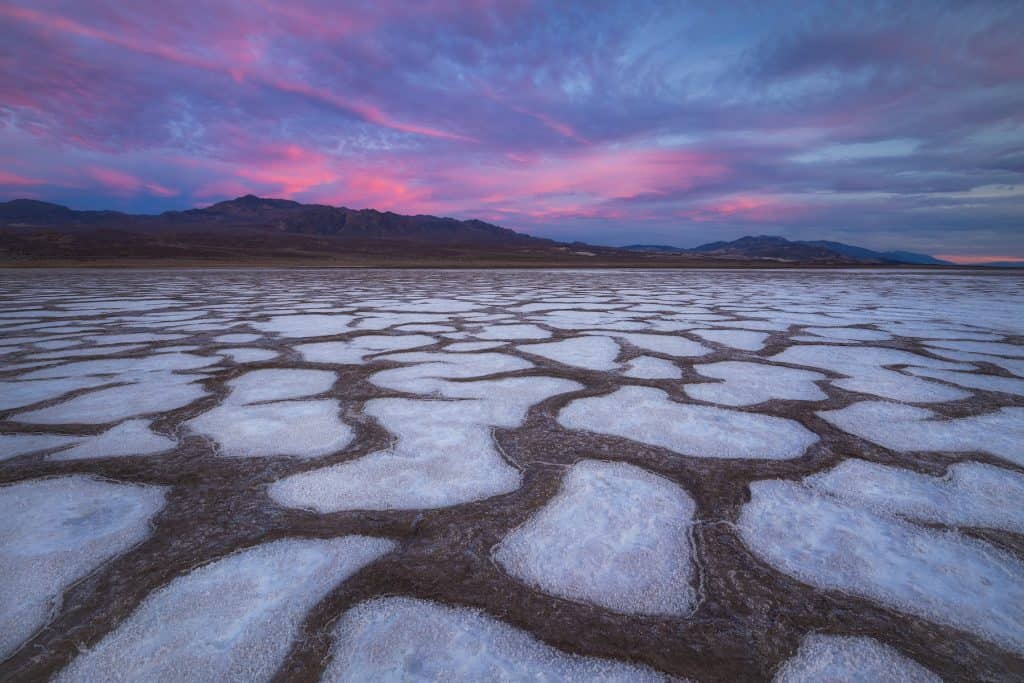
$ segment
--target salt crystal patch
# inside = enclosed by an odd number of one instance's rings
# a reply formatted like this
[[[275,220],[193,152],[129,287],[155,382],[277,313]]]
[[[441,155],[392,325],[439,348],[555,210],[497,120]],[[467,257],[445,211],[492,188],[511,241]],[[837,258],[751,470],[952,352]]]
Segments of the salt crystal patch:
[[[276,333],[283,337],[296,338],[305,337],[328,336],[343,333],[349,329],[353,316],[341,314],[298,314],[294,315],[284,315],[271,317],[269,321],[249,323],[254,327],[264,332]]]
[[[1004,356],[1020,358],[1024,356],[1024,346],[1007,343],[994,342],[949,340],[951,341],[934,341],[927,343],[931,347],[1000,356]]]
[[[329,454],[345,448],[355,438],[351,428],[339,419],[340,403],[334,400],[308,400],[304,401],[284,401],[254,405],[240,405],[228,403],[214,408],[184,423],[195,432],[210,437],[220,444],[219,455],[231,457],[260,457],[277,455],[310,458]]]
[[[170,411],[186,405],[206,395],[206,391],[198,384],[187,383],[188,378],[170,374],[162,376],[150,374],[142,382],[93,391],[53,406],[16,414],[12,420],[35,424],[99,424],[117,422],[133,416]]]
[[[93,377],[78,377],[47,380],[0,381],[0,410],[14,409],[57,398],[67,393],[81,389],[98,387],[116,381],[109,378]]]
[[[47,434],[0,434],[0,461],[30,453],[62,447],[79,442],[81,437]]]
[[[876,330],[860,328],[837,328],[805,327],[803,331],[809,334],[833,340],[844,341],[884,341],[892,339],[892,335],[886,332]]]
[[[443,350],[454,352],[472,352],[486,350],[503,346],[506,344],[500,341],[483,341],[477,342],[470,341],[466,342],[458,342],[447,345]]]
[[[371,376],[368,380],[377,386],[419,394],[444,393],[454,384],[447,379],[463,379],[526,369],[534,367],[531,363],[515,356],[499,353],[475,353],[410,352],[382,356],[387,360],[413,365],[381,371]]]
[[[39,370],[22,375],[19,379],[42,379],[86,376],[91,375],[119,375],[127,377],[136,377],[150,373],[163,373],[196,369],[212,365],[220,361],[219,357],[206,357],[185,353],[157,353],[143,358],[119,358],[79,361],[64,364]]]
[[[643,350],[678,357],[691,357],[704,355],[711,352],[711,349],[697,342],[678,336],[659,334],[629,333],[627,334],[614,334],[616,338],[621,339]]]
[[[532,681],[664,681],[667,677],[648,668],[623,662],[568,654],[543,643],[529,634],[474,609],[452,607],[407,597],[385,597],[360,603],[343,615],[334,630],[335,642],[331,650],[330,660],[321,680],[327,683],[342,681],[446,681],[452,683]]]
[[[769,333],[737,329],[727,330],[714,330],[694,329],[692,333],[706,340],[741,350],[754,351],[762,349]]]
[[[423,323],[414,323],[399,326],[395,328],[396,330],[410,332],[437,333],[448,333],[455,332],[456,328],[448,325],[444,325]]]
[[[787,480],[764,480],[750,484],[751,500],[743,508],[737,525],[744,542],[754,553],[780,571],[821,589],[841,591],[874,600],[906,613],[963,630],[1017,652],[1024,652],[1024,587],[1019,578],[1024,575],[1024,562],[994,546],[957,533],[937,531],[873,512]]]
[[[68,460],[143,455],[150,455],[167,451],[177,446],[177,441],[152,432],[147,420],[128,420],[94,437],[88,437],[79,445],[49,456],[48,460]]]
[[[774,362],[815,367],[846,375],[848,379],[832,380],[833,384],[846,390],[870,394],[898,401],[913,402],[941,402],[958,400],[969,397],[969,393],[949,386],[931,382],[883,367],[891,365],[900,365],[951,370],[963,370],[964,366],[935,359],[896,349],[857,346],[801,345],[790,347],[769,359]]]
[[[694,370],[703,376],[723,380],[719,383],[697,383],[684,385],[684,392],[694,399],[731,406],[748,406],[774,399],[782,399],[812,401],[823,400],[828,397],[814,382],[827,379],[824,375],[815,372],[757,363],[737,361],[724,361],[716,363],[694,365]]]
[[[130,344],[147,343],[161,341],[172,341],[186,338],[186,335],[174,334],[140,333],[129,333],[127,334],[108,334],[86,337],[86,339],[97,344]]]
[[[941,683],[942,679],[932,672],[893,648],[867,637],[809,634],[803,638],[796,655],[784,663],[774,678],[774,683],[820,683],[826,681],[833,683]]]
[[[496,325],[488,327],[475,335],[482,340],[510,340],[533,339],[545,339],[551,337],[551,332],[543,329],[533,324],[512,324],[508,325]]]
[[[246,333],[228,333],[230,334],[219,335],[213,339],[214,342],[220,344],[244,344],[253,342],[261,339],[261,335]]]
[[[927,409],[879,401],[862,401],[841,409],[816,413],[821,417],[838,428],[884,447],[899,451],[949,451],[953,452],[980,451],[999,456],[1024,466],[1024,408],[1006,407],[994,412],[964,418],[944,419]]]
[[[605,396],[577,399],[561,410],[558,416],[559,423],[570,429],[579,429],[618,436],[665,448],[690,456],[713,458],[786,459],[798,457],[819,438],[798,423],[787,419],[705,406],[677,403],[670,400],[664,391],[646,387],[628,386]]]
[[[267,369],[250,371],[228,382],[230,393],[225,403],[238,404],[248,404],[260,402],[300,398],[324,393],[332,387],[337,379],[335,373],[325,370],[289,369]]]
[[[277,352],[269,349],[246,347],[240,347],[238,348],[227,348],[219,349],[218,352],[226,356],[233,362],[237,364],[257,363],[272,360],[278,356]]]
[[[114,680],[154,681],[196,679],[226,681],[270,680],[287,654],[307,612],[341,582],[393,549],[393,541],[355,535],[332,539],[282,539],[239,551],[181,576],[150,594],[127,619],[95,646],[83,652],[55,679],[60,682]]]
[[[905,371],[916,376],[942,380],[961,386],[983,390],[1024,396],[1024,380],[992,375],[968,372],[962,372],[910,367]]]
[[[1001,468],[974,462],[953,464],[944,477],[931,476],[896,467],[891,467],[856,459],[844,460],[833,469],[807,477],[804,481],[814,488],[859,506],[916,521],[964,527],[994,528],[1024,534],[1024,512],[1019,505],[1008,505],[1007,501],[1024,501],[1024,475]]]
[[[451,397],[475,400],[433,401],[399,398],[375,399],[367,402],[363,412],[377,420],[398,439],[392,449],[375,452],[358,459],[286,477],[270,486],[269,495],[281,505],[327,512],[350,509],[400,509],[439,508],[514,491],[522,483],[519,471],[507,463],[495,447],[491,433],[493,427],[514,427],[520,425],[529,406],[547,397],[581,388],[577,383],[555,378],[532,377],[476,382],[446,382],[436,385]]]
[[[149,523],[164,505],[165,488],[160,487],[113,483],[80,475],[30,480],[0,487],[0,598],[0,658],[10,654],[37,629],[43,626],[57,608],[63,591],[111,558],[131,548],[149,535]]]
[[[626,368],[622,374],[628,377],[643,379],[678,379],[682,377],[682,371],[671,362],[663,359],[647,356],[639,356],[629,361]]]
[[[295,347],[302,355],[304,359],[310,362],[340,364],[362,364],[368,355],[390,351],[399,351],[433,344],[436,340],[432,337],[424,335],[365,335],[346,341],[301,344]]]
[[[523,345],[517,346],[518,350],[550,359],[563,364],[593,370],[615,370],[618,366],[616,359],[620,350],[618,346],[611,338],[603,336],[589,336],[565,339],[560,341],[536,344]]]
[[[697,598],[692,587],[693,572],[689,534],[696,505],[683,489],[670,481],[628,464],[589,460],[576,463],[567,471],[558,494],[524,524],[505,537],[494,551],[494,559],[513,576],[548,593],[565,598],[588,602],[619,613],[680,616],[691,612]]]

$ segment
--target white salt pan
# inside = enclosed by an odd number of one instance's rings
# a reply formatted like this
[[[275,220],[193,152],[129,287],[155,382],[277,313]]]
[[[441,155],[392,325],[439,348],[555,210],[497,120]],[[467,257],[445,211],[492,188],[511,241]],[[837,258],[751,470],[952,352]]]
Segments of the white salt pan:
[[[707,340],[741,350],[754,351],[760,350],[768,336],[766,332],[758,332],[738,329],[724,330],[712,330],[696,329],[691,332]]]
[[[836,410],[819,412],[818,415],[838,428],[884,447],[899,451],[949,451],[953,452],[982,451],[1005,458],[1020,465],[1024,465],[1024,408],[1006,407],[994,412],[958,419],[943,419],[927,409],[879,401],[864,401]]]
[[[693,500],[678,485],[635,466],[587,459],[572,466],[564,476],[559,493],[523,525],[507,535],[494,550],[494,559],[515,577],[550,594],[574,600],[588,602],[613,611],[630,614],[685,615],[694,607],[695,599],[689,530],[695,508]]]
[[[554,342],[518,346],[519,351],[541,356],[563,364],[593,370],[614,370],[619,366],[615,361],[620,351],[619,347],[611,338],[603,336],[589,336],[572,338]]]
[[[131,548],[149,535],[149,522],[164,505],[164,489],[159,487],[112,483],[80,475],[30,480],[0,487],[0,598],[0,658],[5,657],[48,620],[58,607],[64,590],[111,558]]]
[[[404,350],[429,345],[436,341],[433,337],[422,335],[368,335],[355,338],[349,341],[327,342],[300,345],[296,347],[306,361],[318,363],[349,364],[362,364],[367,356],[383,352]]]
[[[349,444],[354,437],[352,430],[339,419],[340,405],[336,400],[307,400],[303,401],[284,401],[254,405],[240,405],[229,403],[216,407],[188,421],[186,425],[196,432],[210,437],[218,442],[220,455],[232,457],[257,457],[278,455],[311,458],[329,454],[342,449]]]
[[[823,400],[828,397],[814,382],[827,379],[820,373],[758,363],[735,361],[726,361],[715,363],[694,365],[694,370],[704,376],[724,380],[720,383],[685,384],[684,390],[691,398],[724,405],[739,406],[753,405],[772,399],[785,399],[811,401]]]
[[[445,681],[451,683],[534,681],[664,681],[664,675],[637,665],[564,653],[505,623],[472,609],[449,607],[436,603],[404,597],[387,597],[361,603],[343,615],[334,631],[335,643],[331,651],[331,658],[322,678],[323,683],[346,681]]]
[[[808,634],[802,641],[796,655],[784,663],[774,678],[775,683],[901,683],[941,683],[941,678],[896,650],[871,638],[817,634]]]
[[[690,456],[716,458],[785,459],[799,457],[818,437],[798,423],[787,419],[705,406],[677,403],[670,400],[665,392],[654,388],[629,386],[622,388],[609,395],[575,400],[559,412],[558,421],[565,427],[618,436],[665,448]]]
[[[177,578],[148,596],[132,614],[96,646],[83,652],[58,676],[57,681],[131,680],[136,681],[193,680],[244,681],[270,680],[296,638],[305,614],[338,584],[391,550],[394,544],[389,540],[357,536],[323,540],[291,538],[265,543],[228,556]]]
[[[1009,501],[1024,502],[1024,475],[1001,468],[972,462],[953,464],[945,477],[929,476],[901,468],[885,466],[852,458],[843,462],[831,470],[808,477],[805,482],[812,487],[859,506],[921,522],[938,523],[950,526],[994,528],[1024,534],[1024,508]]]
[[[751,501],[744,506],[737,525],[744,541],[756,554],[782,572],[819,588],[846,592],[883,603],[898,610],[972,633],[1016,652],[1024,652],[1024,587],[1019,578],[1024,575],[1024,563],[1012,555],[986,543],[952,532],[940,532],[870,511],[791,481],[768,480],[751,483]]]
[[[78,446],[59,452],[48,457],[49,460],[68,460],[156,454],[176,447],[177,441],[151,432],[147,420],[128,420],[97,436],[88,438]]]

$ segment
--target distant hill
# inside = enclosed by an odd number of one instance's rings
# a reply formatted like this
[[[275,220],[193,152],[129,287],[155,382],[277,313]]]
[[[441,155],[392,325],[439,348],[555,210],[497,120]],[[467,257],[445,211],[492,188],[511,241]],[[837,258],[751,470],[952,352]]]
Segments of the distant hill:
[[[663,245],[632,245],[625,248],[603,247],[577,242],[569,244],[536,237],[482,221],[339,207],[247,195],[201,208],[146,216],[112,211],[81,211],[42,201],[22,198],[0,203],[0,265],[144,265],[154,263],[194,265],[274,264],[419,267],[426,266],[711,267],[720,266],[830,266],[936,262],[922,255],[892,256],[830,242],[794,242],[774,236],[745,237],[731,242],[714,242],[690,250]]]
[[[1005,268],[1024,268],[1024,261],[997,261],[995,262],[991,262],[976,264],[984,267]]]
[[[368,209],[359,210],[246,195],[233,200],[221,202],[205,208],[167,212],[157,215],[133,215],[110,211],[76,211],[60,205],[32,200],[20,199],[0,204],[0,226],[48,228],[96,227],[121,230],[145,229],[154,233],[175,233],[199,228],[239,232],[256,230],[302,235],[321,235],[350,240],[424,241],[434,244],[516,245],[553,244],[551,240],[537,238],[477,220],[460,220],[423,215],[408,216]]]
[[[762,235],[742,237],[736,240],[712,242],[690,249],[661,245],[630,245],[622,248],[633,251],[667,253],[694,253],[736,258],[776,260],[799,263],[836,264],[872,264],[955,265],[950,262],[937,259],[929,255],[905,251],[894,251],[880,252],[864,248],[831,241],[793,241],[777,236]]]

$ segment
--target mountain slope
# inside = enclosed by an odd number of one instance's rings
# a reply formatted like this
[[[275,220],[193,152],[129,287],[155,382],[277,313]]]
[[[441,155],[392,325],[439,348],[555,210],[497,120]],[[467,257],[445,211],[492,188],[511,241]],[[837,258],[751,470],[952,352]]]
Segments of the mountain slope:
[[[469,245],[552,245],[553,241],[533,237],[477,220],[464,221],[425,215],[407,216],[370,209],[359,210],[246,195],[233,200],[218,203],[205,208],[168,212],[158,215],[135,215],[106,211],[75,211],[59,205],[31,200],[15,200],[0,204],[0,226],[61,229],[82,226],[139,230],[162,235],[187,232],[197,229],[240,232],[261,231],[302,235],[330,236],[345,240],[376,240]]]
[[[630,245],[622,248],[638,252],[677,253],[695,253],[720,256],[730,258],[767,259],[801,263],[882,265],[891,264],[935,265],[955,265],[950,262],[937,259],[929,255],[905,251],[880,252],[838,242],[822,240],[810,241],[793,241],[777,236],[744,236],[736,240],[712,242],[688,249],[663,245]]]

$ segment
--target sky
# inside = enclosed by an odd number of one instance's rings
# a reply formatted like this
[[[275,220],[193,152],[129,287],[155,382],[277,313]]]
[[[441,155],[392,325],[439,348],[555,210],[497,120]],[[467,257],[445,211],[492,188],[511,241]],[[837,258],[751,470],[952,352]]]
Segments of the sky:
[[[773,234],[795,239],[833,239],[878,249],[910,249],[970,261],[1024,258],[1024,2],[679,2],[419,0],[415,2],[124,0],[0,2],[0,199],[31,197],[85,209],[107,208],[146,213],[201,206],[247,193],[334,205],[481,219],[540,236],[610,245],[653,243],[689,246],[751,234]]]

